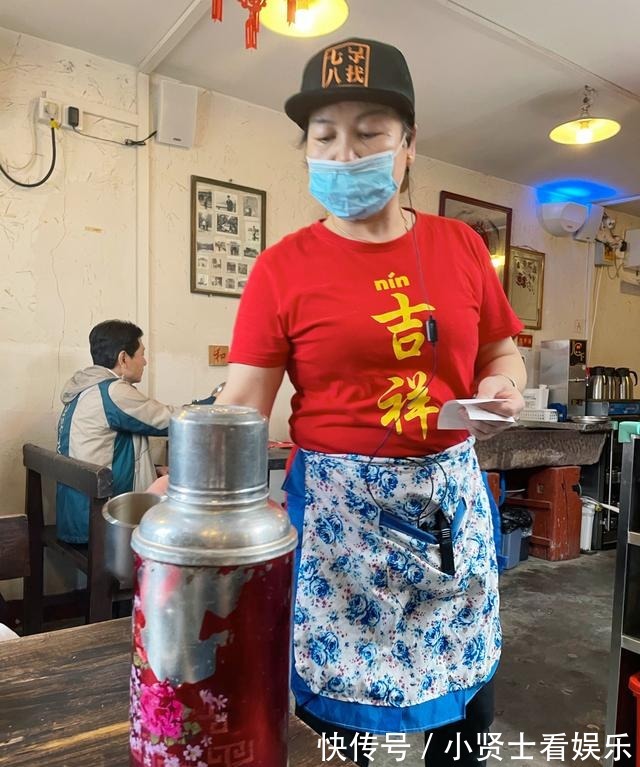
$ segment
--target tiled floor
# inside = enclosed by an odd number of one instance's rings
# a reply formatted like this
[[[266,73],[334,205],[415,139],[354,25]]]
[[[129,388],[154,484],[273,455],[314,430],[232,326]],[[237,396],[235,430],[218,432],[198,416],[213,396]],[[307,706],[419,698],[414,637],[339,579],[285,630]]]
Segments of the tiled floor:
[[[590,756],[584,761],[579,757],[589,752],[584,746],[596,737],[602,750],[605,713],[615,551],[584,555],[572,561],[554,563],[532,558],[503,574],[501,581],[501,611],[504,634],[504,647],[501,665],[496,677],[496,716],[492,729],[504,744],[499,751],[502,761],[490,757],[485,763],[489,767],[497,767],[509,764],[537,767],[544,765],[597,765]],[[420,756],[423,748],[421,736],[409,736],[410,747],[403,760],[383,752],[374,754],[374,767],[389,767],[400,764],[404,767],[418,767],[423,764]],[[559,746],[543,753],[544,736],[566,734],[567,747]],[[536,744],[522,748],[505,745],[520,741],[522,732],[524,741]],[[575,732],[579,735],[575,743],[579,756],[573,750]],[[530,759],[511,759],[520,755],[534,757]]]

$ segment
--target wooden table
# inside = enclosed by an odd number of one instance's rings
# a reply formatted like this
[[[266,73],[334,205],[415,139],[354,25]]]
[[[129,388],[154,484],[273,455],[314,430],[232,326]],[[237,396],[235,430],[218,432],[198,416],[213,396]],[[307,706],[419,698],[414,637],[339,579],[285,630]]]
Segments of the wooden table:
[[[106,622],[0,642],[0,766],[7,767],[125,767],[128,763],[128,701],[130,638],[130,617]],[[318,735],[291,714],[289,733],[289,767],[315,767],[319,764]],[[340,765],[353,765],[348,759]]]

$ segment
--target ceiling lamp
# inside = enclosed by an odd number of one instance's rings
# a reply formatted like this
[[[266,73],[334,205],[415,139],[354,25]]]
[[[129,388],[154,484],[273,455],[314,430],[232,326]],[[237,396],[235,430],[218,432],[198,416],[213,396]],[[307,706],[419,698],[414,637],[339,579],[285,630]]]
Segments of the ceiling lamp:
[[[608,139],[614,136],[620,131],[621,127],[619,123],[611,119],[592,117],[589,110],[592,106],[595,91],[591,86],[585,85],[580,117],[575,120],[557,126],[549,134],[550,139],[559,143],[573,145],[594,143]]]
[[[286,35],[298,37],[312,37],[326,34],[335,30],[345,22],[349,12],[346,0],[238,0],[241,6],[250,13],[245,24],[245,47],[256,49],[260,20],[273,31]],[[212,0],[212,20],[222,22],[223,0]]]
[[[287,0],[267,0],[267,4],[260,14],[260,21],[271,31],[284,35],[295,37],[314,37],[324,35],[332,32],[344,24],[350,14],[346,0],[297,0],[293,23],[289,21],[287,10]]]

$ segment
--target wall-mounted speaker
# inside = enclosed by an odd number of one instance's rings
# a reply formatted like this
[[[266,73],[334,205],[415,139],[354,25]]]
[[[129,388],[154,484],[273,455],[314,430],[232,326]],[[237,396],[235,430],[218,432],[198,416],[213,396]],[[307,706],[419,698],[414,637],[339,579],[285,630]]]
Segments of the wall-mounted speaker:
[[[585,223],[573,235],[576,240],[588,242],[593,242],[601,225],[604,209],[604,207],[591,203],[589,209]]]
[[[544,203],[539,206],[538,213],[540,222],[545,229],[554,236],[568,236],[579,230],[585,222],[587,217],[587,207],[583,205],[571,202],[562,202],[560,203]]]
[[[157,92],[157,105],[156,140],[161,143],[188,148],[193,145],[195,138],[198,92],[197,87],[174,82],[169,80],[160,80]]]

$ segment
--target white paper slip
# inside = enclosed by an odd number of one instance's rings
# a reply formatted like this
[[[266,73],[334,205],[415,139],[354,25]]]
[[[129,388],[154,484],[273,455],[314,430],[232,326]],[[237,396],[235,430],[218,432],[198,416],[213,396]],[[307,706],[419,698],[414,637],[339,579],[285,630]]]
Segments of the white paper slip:
[[[443,404],[438,417],[437,425],[439,429],[462,429],[466,428],[466,424],[459,412],[460,408],[463,407],[471,420],[490,421],[515,422],[513,417],[500,415],[481,408],[480,405],[486,403],[501,402],[505,400],[486,398],[478,398],[474,399],[459,399],[449,401]]]

